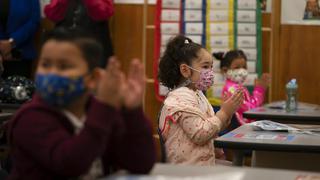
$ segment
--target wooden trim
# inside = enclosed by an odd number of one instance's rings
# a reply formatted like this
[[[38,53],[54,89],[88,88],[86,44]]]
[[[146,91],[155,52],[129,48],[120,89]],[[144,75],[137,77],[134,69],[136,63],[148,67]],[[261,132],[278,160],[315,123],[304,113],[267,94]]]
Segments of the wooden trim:
[[[144,74],[146,74],[147,70],[146,71],[147,66],[146,68],[147,61],[146,63],[147,49],[147,24],[148,8],[148,0],[144,0],[143,9],[143,14],[142,18],[143,18],[142,38],[142,61],[144,65]],[[146,93],[144,93],[143,98],[143,109],[145,112],[145,107]]]
[[[155,29],[155,25],[147,25],[146,28],[149,29]]]
[[[150,78],[149,77],[146,81],[146,83],[155,83],[155,80]]]
[[[271,32],[273,30],[269,27],[262,27],[262,31],[265,32]]]
[[[277,68],[279,60],[280,54],[280,29],[281,5],[281,1],[277,0],[273,0],[272,3],[271,25],[271,37],[270,58],[269,62],[270,62],[269,66],[270,74],[274,80],[277,76],[279,70]],[[277,81],[272,81],[270,86],[269,95],[269,102],[274,101],[274,96],[272,92],[276,91],[277,90],[279,85],[275,82]]]

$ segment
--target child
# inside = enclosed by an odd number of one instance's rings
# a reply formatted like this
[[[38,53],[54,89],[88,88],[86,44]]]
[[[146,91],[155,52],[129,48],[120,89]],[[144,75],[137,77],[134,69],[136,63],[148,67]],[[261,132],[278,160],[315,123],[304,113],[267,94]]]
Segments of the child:
[[[76,32],[68,32],[62,29],[57,29],[49,35],[42,47],[36,72],[36,78],[37,92],[30,103],[25,104],[16,114],[10,122],[8,135],[11,143],[13,156],[13,168],[9,179],[95,179],[109,173],[110,170],[125,169],[132,173],[147,173],[152,167],[155,161],[155,151],[153,143],[152,132],[148,122],[143,113],[141,107],[144,85],[143,65],[137,60],[132,62],[127,81],[121,71],[119,64],[113,57],[105,70],[97,68],[99,59],[102,55],[102,48],[97,42],[89,38],[84,37]],[[89,94],[95,90],[96,98]]]
[[[244,97],[244,101],[240,108],[236,111],[236,117],[238,121],[238,125],[237,126],[252,122],[254,120],[247,119],[243,117],[243,112],[244,112],[250,109],[255,108],[262,105],[265,96],[266,90],[270,82],[270,74],[264,73],[261,78],[256,80],[256,84],[252,96],[248,91],[243,85],[244,81],[245,81],[248,74],[247,67],[247,62],[246,64],[247,58],[242,50],[232,50],[226,53],[215,53],[213,54],[215,58],[221,61],[220,67],[223,73],[226,77],[226,83],[222,91],[222,95],[227,97],[231,96],[239,89],[243,89]]]
[[[159,68],[159,78],[161,83],[171,89],[166,98],[160,115],[159,123],[159,127],[165,143],[167,159],[170,163],[178,164],[201,165],[215,165],[215,156],[213,142],[214,137],[229,124],[230,118],[242,101],[242,93],[240,89],[237,93],[222,104],[220,111],[215,114],[210,104],[202,92],[209,88],[213,83],[213,73],[212,69],[213,59],[211,55],[203,48],[198,44],[193,42],[189,38],[179,35],[170,41],[167,46],[163,56],[160,61]]]

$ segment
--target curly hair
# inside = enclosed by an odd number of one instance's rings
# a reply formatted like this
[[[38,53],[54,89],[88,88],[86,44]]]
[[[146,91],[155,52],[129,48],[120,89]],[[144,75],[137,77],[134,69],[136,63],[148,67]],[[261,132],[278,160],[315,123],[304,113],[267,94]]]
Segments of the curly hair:
[[[170,40],[167,45],[163,56],[161,57],[159,65],[159,69],[158,78],[161,84],[169,88],[169,89],[173,89],[178,86],[183,78],[184,78],[180,72],[180,65],[183,64],[191,65],[192,60],[198,58],[198,54],[202,47],[200,44],[194,43],[191,39],[186,37],[182,35],[177,35],[177,36]]]
[[[222,52],[213,53],[213,55],[216,59],[221,61],[220,65],[220,69],[225,68],[223,67],[230,68],[231,64],[232,64],[233,60],[240,58],[243,58],[246,62],[247,60],[247,58],[245,54],[242,50],[237,50],[231,50],[227,52],[226,53]]]

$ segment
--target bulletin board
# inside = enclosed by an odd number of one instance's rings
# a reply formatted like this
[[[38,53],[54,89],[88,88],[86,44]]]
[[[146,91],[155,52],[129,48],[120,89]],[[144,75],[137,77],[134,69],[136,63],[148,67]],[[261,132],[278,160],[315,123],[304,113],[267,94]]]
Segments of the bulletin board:
[[[281,3],[281,22],[282,24],[295,25],[320,25],[320,0],[282,0]]]
[[[159,83],[158,78],[158,67],[160,59],[164,51],[168,40],[178,34],[184,34],[195,42],[200,44],[210,52],[225,52],[231,49],[242,49],[248,57],[248,64],[249,75],[244,85],[250,86],[254,86],[254,81],[262,71],[261,52],[261,37],[262,33],[260,0],[157,0],[156,5],[155,44],[154,75],[156,96],[158,100],[163,101],[169,89]],[[225,81],[224,77],[220,72],[220,61],[214,61],[215,83],[206,93],[209,100],[213,105],[220,105],[221,93]]]

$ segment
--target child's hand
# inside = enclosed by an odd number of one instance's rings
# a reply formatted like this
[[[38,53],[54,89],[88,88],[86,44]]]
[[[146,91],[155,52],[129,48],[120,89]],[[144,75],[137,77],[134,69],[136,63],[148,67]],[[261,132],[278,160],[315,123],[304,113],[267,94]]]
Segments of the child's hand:
[[[122,87],[122,93],[121,91],[124,106],[129,109],[133,109],[137,107],[141,106],[143,98],[145,86],[145,82],[144,67],[142,63],[137,59],[133,59],[131,63],[130,69],[129,71],[127,80],[123,82]]]
[[[227,114],[228,118],[230,118],[237,110],[243,102],[243,91],[242,89],[238,89],[232,96],[227,99],[225,99],[221,106],[221,111],[222,111]]]
[[[222,148],[217,148],[213,149],[215,150],[215,158],[218,159],[225,160],[226,159],[225,154]]]
[[[105,103],[116,108],[120,108],[121,104],[121,97],[122,99],[120,92],[121,86],[123,83],[125,79],[123,72],[120,69],[120,63],[117,61],[115,57],[111,57],[108,64],[107,68],[103,70],[99,70],[99,81],[97,85],[97,99],[104,103]]]
[[[258,86],[262,86],[266,88],[270,85],[271,79],[271,77],[269,73],[264,73],[260,78],[256,80],[256,85]]]

